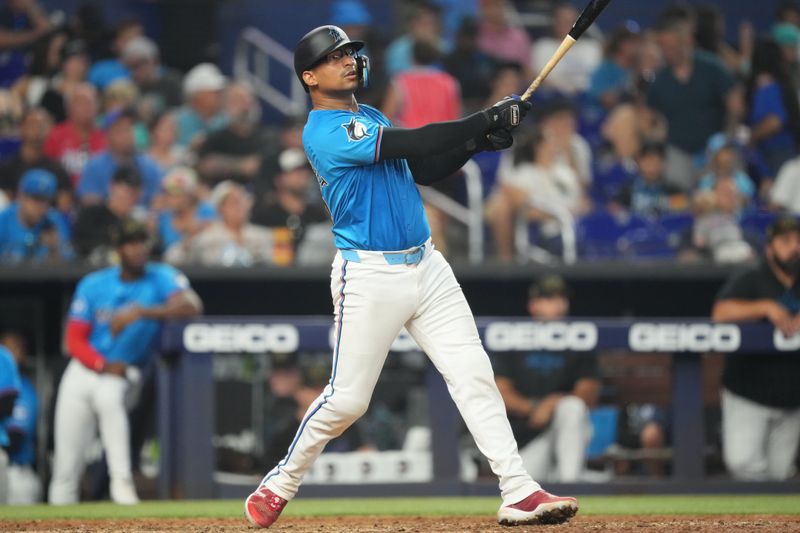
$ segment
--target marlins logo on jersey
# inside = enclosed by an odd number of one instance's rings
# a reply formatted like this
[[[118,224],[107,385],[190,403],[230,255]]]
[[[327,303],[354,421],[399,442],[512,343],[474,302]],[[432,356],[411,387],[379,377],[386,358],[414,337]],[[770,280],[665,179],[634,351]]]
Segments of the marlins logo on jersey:
[[[354,117],[350,119],[350,123],[342,124],[342,126],[346,130],[349,141],[357,142],[362,140],[370,136],[365,125],[358,121]]]

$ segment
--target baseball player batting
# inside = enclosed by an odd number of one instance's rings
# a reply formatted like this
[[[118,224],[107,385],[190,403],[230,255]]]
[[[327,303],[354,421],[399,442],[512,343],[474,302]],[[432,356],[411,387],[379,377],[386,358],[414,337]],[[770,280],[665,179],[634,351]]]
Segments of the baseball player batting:
[[[295,72],[314,103],[303,132],[304,147],[333,220],[334,240],[338,251],[332,265],[331,290],[334,304],[335,334],[331,379],[320,396],[309,408],[285,457],[264,477],[260,485],[245,501],[245,517],[256,527],[269,527],[297,492],[303,477],[325,446],[365,413],[390,346],[402,328],[406,328],[444,377],[450,393],[475,440],[498,477],[503,502],[496,517],[501,524],[561,523],[574,516],[579,507],[575,499],[550,495],[524,470],[488,357],[481,344],[472,313],[448,263],[431,243],[429,227],[416,184],[427,185],[453,174],[477,151],[505,149],[513,143],[510,131],[519,125],[532,104],[512,97],[461,120],[435,123],[414,129],[393,128],[387,118],[375,108],[357,103],[353,92],[369,80],[369,60],[358,53],[365,43],[352,40],[337,26],[321,26],[301,38],[294,52]]]
[[[60,382],[55,410],[53,475],[49,489],[49,502],[54,505],[78,503],[79,485],[83,470],[85,450],[98,428],[105,453],[111,479],[110,490],[112,501],[121,504],[135,504],[139,501],[132,479],[127,404],[136,380],[137,370],[148,363],[160,330],[160,320],[191,317],[201,312],[202,304],[184,275],[169,265],[149,262],[148,232],[142,223],[130,219],[120,223],[113,238],[121,265],[105,268],[89,274],[80,280],[71,304],[66,333],[66,345],[71,359]]]

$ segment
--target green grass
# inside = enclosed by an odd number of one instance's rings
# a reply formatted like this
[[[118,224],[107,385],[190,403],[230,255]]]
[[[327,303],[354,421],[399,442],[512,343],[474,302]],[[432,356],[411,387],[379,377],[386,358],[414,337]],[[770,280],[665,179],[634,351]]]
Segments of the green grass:
[[[800,514],[800,495],[691,496],[588,496],[580,498],[581,515],[660,515],[703,514]],[[132,507],[117,506],[109,503],[90,503],[72,506],[54,507],[43,505],[24,507],[0,506],[0,520],[139,518],[233,518],[242,516],[243,502],[238,500],[216,500],[212,501],[184,501],[148,502]],[[291,503],[286,510],[284,516],[399,515],[452,516],[457,515],[482,515],[493,516],[500,502],[499,498],[465,497],[435,498],[318,499],[305,499],[301,497]]]

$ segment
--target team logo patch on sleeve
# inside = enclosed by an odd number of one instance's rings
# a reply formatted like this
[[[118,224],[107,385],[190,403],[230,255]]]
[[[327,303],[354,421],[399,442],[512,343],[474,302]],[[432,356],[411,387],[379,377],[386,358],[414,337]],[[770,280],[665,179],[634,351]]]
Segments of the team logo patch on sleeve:
[[[371,136],[371,134],[367,132],[367,127],[353,117],[348,124],[342,124],[342,127],[346,130],[349,141],[357,142]]]

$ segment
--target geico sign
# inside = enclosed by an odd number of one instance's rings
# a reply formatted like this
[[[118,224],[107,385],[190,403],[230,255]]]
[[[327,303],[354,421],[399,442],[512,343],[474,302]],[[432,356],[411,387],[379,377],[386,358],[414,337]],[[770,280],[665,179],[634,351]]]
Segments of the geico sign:
[[[299,335],[297,330],[293,325],[279,324],[268,325],[260,324],[190,324],[183,330],[183,345],[187,351],[197,353],[238,353],[293,352],[297,350],[299,342]]]
[[[421,351],[420,348],[405,328],[403,328],[393,342],[390,348],[390,351],[395,352]],[[337,332],[336,326],[332,326],[329,330],[329,344],[332,350],[335,347]]]
[[[787,337],[779,330],[776,328],[773,335],[773,340],[776,350],[781,351],[796,351],[800,350],[800,333]]]
[[[730,324],[706,324],[638,323],[631,326],[628,337],[630,349],[636,351],[677,352],[734,352],[740,347],[741,333],[737,326]]]
[[[488,325],[485,331],[485,341],[487,349],[491,351],[547,350],[554,351],[591,351],[597,346],[598,332],[595,324],[587,322],[496,322]]]

